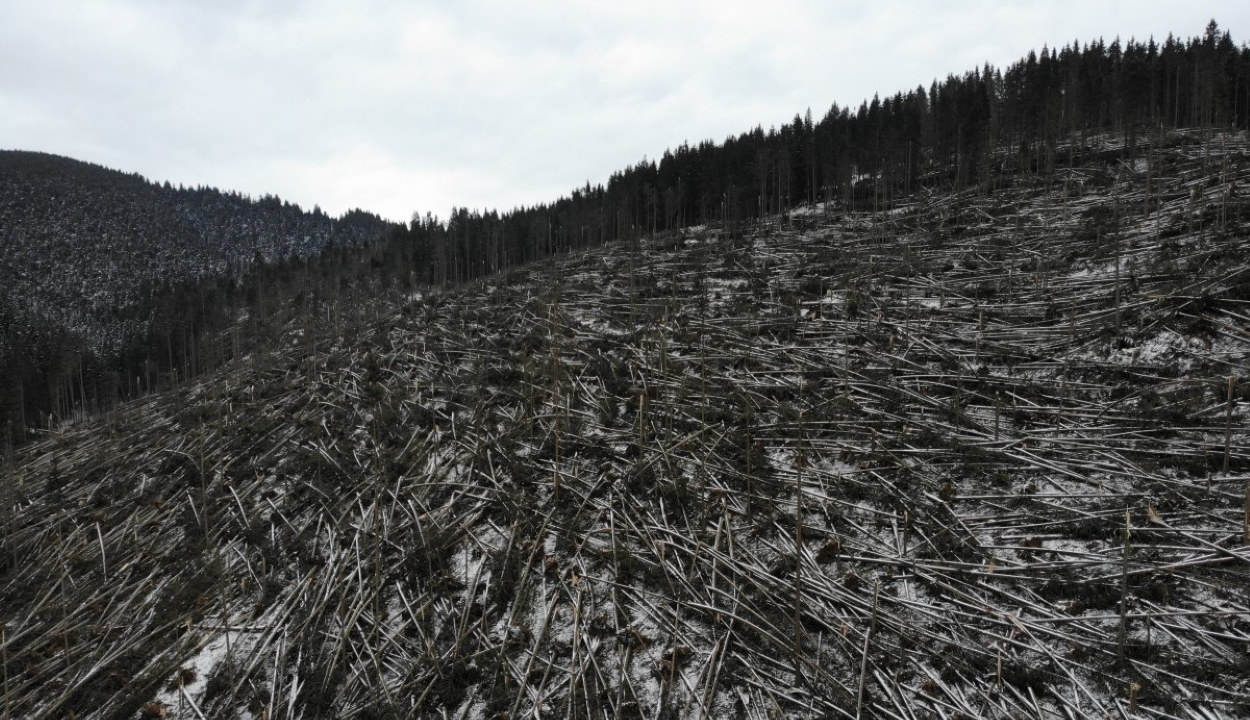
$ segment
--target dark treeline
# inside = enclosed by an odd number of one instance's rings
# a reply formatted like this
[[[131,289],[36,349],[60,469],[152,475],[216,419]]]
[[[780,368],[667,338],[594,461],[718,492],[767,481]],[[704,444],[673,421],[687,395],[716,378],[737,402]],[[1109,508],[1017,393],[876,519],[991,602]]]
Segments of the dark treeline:
[[[36,427],[192,376],[266,342],[283,321],[300,313],[330,324],[345,300],[350,306],[378,287],[446,287],[579,248],[707,223],[734,224],[783,213],[802,203],[828,202],[846,210],[878,210],[919,189],[993,188],[993,180],[1012,172],[1048,174],[1082,148],[1087,134],[1119,133],[1131,157],[1140,136],[1171,127],[1246,129],[1250,123],[1250,48],[1240,47],[1211,20],[1201,38],[1078,44],[1033,53],[1003,70],[988,66],[883,99],[876,97],[854,109],[835,105],[816,121],[809,112],[778,128],[757,128],[719,143],[686,144],[612,174],[605,184],[583,186],[552,203],[504,212],[454,209],[446,220],[416,214],[407,226],[389,226],[367,213],[334,221],[350,232],[338,232],[319,209],[309,214],[271,197],[256,201],[211,190],[173,190],[124,175],[144,192],[206,193],[212,212],[194,211],[205,203],[183,202],[167,213],[182,231],[193,216],[194,238],[214,238],[231,249],[188,272],[135,284],[137,301],[113,312],[121,338],[103,350],[71,322],[49,327],[39,319],[71,307],[31,307],[26,297],[0,291],[0,429],[20,439],[26,426]],[[37,266],[46,256],[38,228],[11,233],[11,214],[0,213],[8,253],[25,239]],[[117,199],[88,192],[89,213],[71,227],[96,222],[95,207],[116,215]],[[133,223],[119,222],[106,241],[133,243]],[[65,192],[27,190],[60,211]],[[82,303],[99,302],[99,295],[70,287]],[[64,222],[50,231],[58,240],[71,231]],[[169,247],[149,243],[146,258]]]
[[[1250,48],[1240,47],[1212,20],[1201,38],[1078,44],[1033,53],[1004,70],[988,66],[883,99],[875,97],[855,109],[834,105],[817,121],[809,113],[768,132],[759,127],[720,143],[707,141],[665,152],[658,162],[646,160],[611,175],[606,184],[584,186],[553,203],[501,213],[455,209],[447,222],[416,216],[393,249],[393,260],[413,269],[425,283],[455,283],[556,253],[603,242],[712,222],[734,222],[782,213],[799,204],[830,201],[850,210],[877,210],[918,189],[966,188],[1011,171],[1047,173],[1063,161],[1064,142],[1092,133],[1121,132],[1131,156],[1141,133],[1167,128],[1194,127],[1245,129],[1250,121]]]
[[[266,263],[258,260],[240,275],[207,275],[198,279],[154,284],[132,308],[135,331],[113,347],[104,348],[87,343],[79,331],[45,322],[14,302],[8,292],[0,294],[0,446],[23,441],[31,428],[45,428],[76,417],[106,410],[118,402],[163,389],[244,356],[264,350],[282,330],[301,320],[300,328],[341,328],[341,315],[363,305],[380,264],[370,251],[357,247],[332,246],[314,255]],[[368,247],[375,251],[384,246],[376,243]]]

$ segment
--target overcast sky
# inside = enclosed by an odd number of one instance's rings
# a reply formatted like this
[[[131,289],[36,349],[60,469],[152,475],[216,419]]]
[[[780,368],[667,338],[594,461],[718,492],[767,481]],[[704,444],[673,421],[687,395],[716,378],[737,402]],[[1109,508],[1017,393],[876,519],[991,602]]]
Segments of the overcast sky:
[[[853,3],[811,0],[615,0],[611,2],[474,2],[248,0],[0,0],[0,147],[46,151],[141,173],[151,179],[280,196],[310,209],[315,203],[334,215],[357,206],[400,221],[427,210],[445,218],[452,206],[505,209],[554,199],[587,182],[602,183],[610,172],[674,146],[784,123],[809,107],[818,120],[833,102],[855,106],[876,92],[888,95],[990,62],[1001,67],[1035,49],[1101,37],[1193,37],[1214,17],[1239,45],[1250,36],[1250,3],[1245,0],[1120,1],[1064,0],[859,0]]]

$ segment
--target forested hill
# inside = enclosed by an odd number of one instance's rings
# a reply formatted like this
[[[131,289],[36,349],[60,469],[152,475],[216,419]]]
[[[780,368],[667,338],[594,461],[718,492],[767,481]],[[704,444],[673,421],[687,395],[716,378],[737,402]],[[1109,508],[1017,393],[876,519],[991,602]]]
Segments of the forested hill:
[[[68,406],[98,405],[103,397],[125,395],[135,375],[168,370],[187,343],[214,325],[204,316],[224,310],[207,304],[208,297],[240,286],[257,264],[271,266],[316,255],[329,248],[358,248],[375,243],[391,226],[376,216],[356,210],[336,219],[315,208],[310,212],[271,195],[256,199],[207,187],[180,188],[80,161],[42,153],[0,151],[0,353],[5,369],[0,404],[0,431],[7,421],[19,422]],[[99,387],[107,377],[108,391]]]
[[[238,275],[259,259],[269,264],[293,256],[303,258],[332,246],[358,247],[376,240],[388,226],[380,218],[357,211],[335,220],[316,208],[309,212],[271,195],[258,199],[208,188],[178,188],[71,159],[40,153],[0,151],[0,235],[5,243],[0,278],[11,306],[34,314],[42,321],[77,331],[95,348],[117,348],[134,329],[128,321],[138,321],[137,313],[157,285],[199,280],[207,276]]]
[[[556,251],[634,235],[711,222],[747,220],[826,199],[848,209],[880,209],[917,190],[992,188],[996,178],[1019,172],[1047,175],[1082,162],[1067,141],[1071,136],[1112,132],[1123,135],[1126,157],[1132,157],[1144,134],[1175,128],[1247,128],[1250,117],[1250,50],[1211,20],[1200,37],[1076,42],[1061,48],[1043,48],[1002,69],[988,65],[886,97],[874,97],[855,108],[832,104],[823,115],[795,115],[792,122],[765,130],[760,126],[719,142],[686,143],[612,174],[605,184],[585,186],[552,203],[503,214],[454,211],[446,250],[450,277],[461,277]]]

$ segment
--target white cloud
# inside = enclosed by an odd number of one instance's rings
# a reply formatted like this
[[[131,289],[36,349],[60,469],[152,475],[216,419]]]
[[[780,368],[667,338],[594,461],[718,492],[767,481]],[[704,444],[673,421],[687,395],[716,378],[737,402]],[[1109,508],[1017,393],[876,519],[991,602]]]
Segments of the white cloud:
[[[418,209],[444,215],[453,206],[506,208],[553,199],[584,182],[603,182],[609,172],[677,145],[787,122],[810,106],[817,118],[834,102],[854,106],[877,91],[885,96],[990,62],[1005,64],[1036,48],[1103,36],[1196,35],[1214,16],[1240,40],[1250,29],[1250,10],[1235,2],[1024,2],[888,0],[860,3],[778,0],[765,4],[735,0],[640,0],[625,3],[472,1],[454,4],[389,0],[357,3],[224,1],[171,3],[154,0],[44,0],[38,3],[10,3],[0,30],[0,145],[56,152],[190,185],[207,184],[257,195],[269,193],[335,213],[359,206],[402,220]]]

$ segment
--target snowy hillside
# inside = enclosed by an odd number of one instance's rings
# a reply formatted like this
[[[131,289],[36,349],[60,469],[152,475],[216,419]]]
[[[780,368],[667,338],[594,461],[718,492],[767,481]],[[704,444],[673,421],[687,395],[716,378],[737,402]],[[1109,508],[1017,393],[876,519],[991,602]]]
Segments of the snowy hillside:
[[[922,193],[878,214],[812,207],[733,234],[717,225],[571,255],[449,293],[414,296],[379,311],[383,319],[337,335],[318,322],[289,327],[279,347],[20,450],[5,471],[0,577],[4,711],[15,717],[485,718],[1064,717],[1244,717],[1250,713],[1250,436],[1245,429],[1250,388],[1250,160],[1245,135],[1174,135],[1129,157],[1113,138],[1096,138],[1051,176],[1009,175],[958,194]]]

